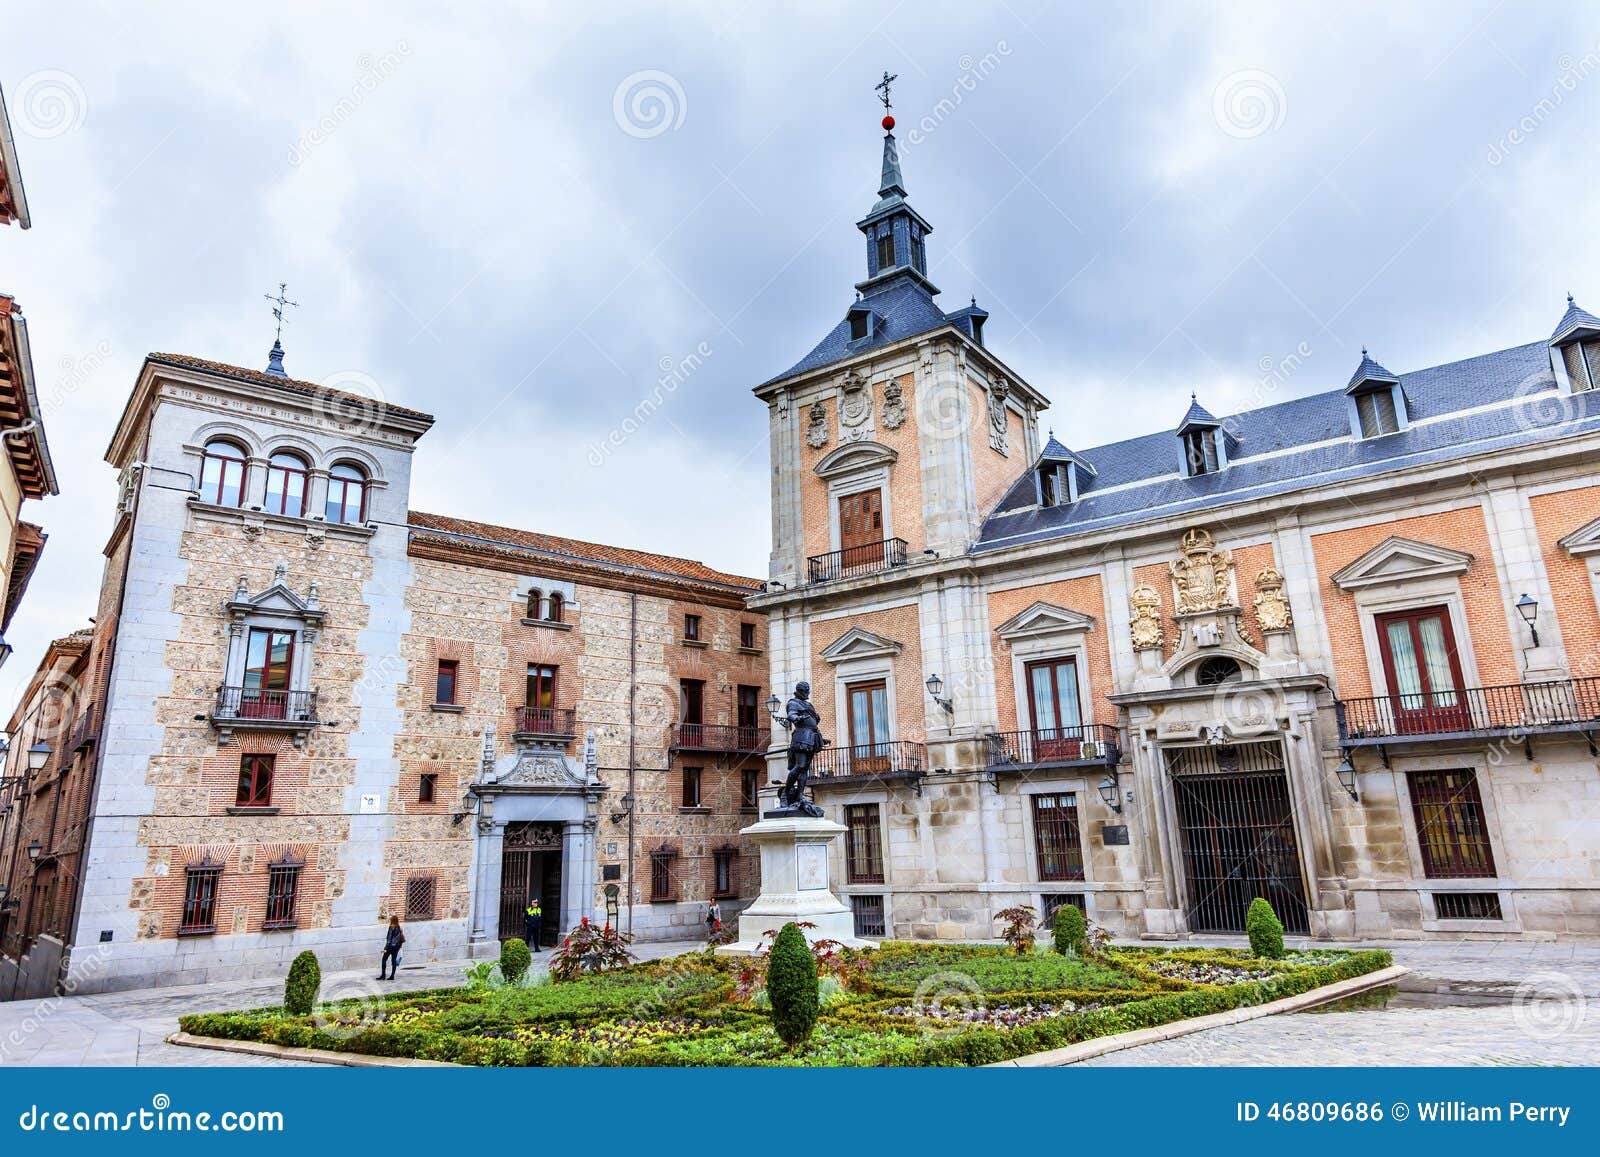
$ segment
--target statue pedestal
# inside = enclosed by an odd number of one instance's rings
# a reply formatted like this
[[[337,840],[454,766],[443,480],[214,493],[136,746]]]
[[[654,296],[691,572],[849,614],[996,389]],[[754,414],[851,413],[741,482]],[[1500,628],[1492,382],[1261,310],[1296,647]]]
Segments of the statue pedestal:
[[[759,897],[738,915],[739,942],[717,948],[718,955],[751,955],[760,947],[763,934],[792,922],[814,924],[814,928],[802,929],[809,943],[826,938],[853,947],[876,947],[876,943],[855,938],[852,910],[831,892],[829,880],[829,846],[847,828],[824,818],[796,816],[761,820],[740,832],[758,842],[761,859],[761,891]]]

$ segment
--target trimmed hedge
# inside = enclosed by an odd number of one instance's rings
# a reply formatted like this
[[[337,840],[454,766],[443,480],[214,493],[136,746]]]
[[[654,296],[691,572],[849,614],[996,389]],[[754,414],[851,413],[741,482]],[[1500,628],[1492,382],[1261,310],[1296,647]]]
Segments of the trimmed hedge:
[[[793,921],[782,926],[771,951],[766,978],[766,990],[770,999],[772,1024],[779,1037],[792,1048],[805,1043],[814,1029],[820,1012],[818,971],[814,955],[802,932]]]
[[[294,1015],[309,1015],[315,1007],[320,991],[321,972],[318,960],[313,951],[307,949],[298,954],[292,962],[285,983],[284,1009]]]
[[[1245,926],[1252,952],[1255,956],[1265,959],[1277,959],[1284,956],[1285,951],[1283,926],[1268,901],[1262,897],[1256,897],[1251,902],[1246,914]]]
[[[532,965],[532,954],[527,944],[521,938],[510,938],[502,944],[499,963],[502,976],[507,984],[516,984]]]
[[[1092,953],[1089,945],[1087,920],[1084,914],[1074,904],[1063,904],[1054,915],[1052,929],[1054,950],[1061,955],[1074,955],[1088,958]]]

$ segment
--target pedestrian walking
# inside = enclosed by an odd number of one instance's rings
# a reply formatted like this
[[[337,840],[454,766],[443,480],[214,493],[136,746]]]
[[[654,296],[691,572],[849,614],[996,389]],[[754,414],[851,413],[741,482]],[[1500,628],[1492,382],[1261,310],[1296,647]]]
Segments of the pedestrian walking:
[[[393,980],[396,975],[401,951],[405,938],[398,916],[391,916],[386,933],[383,951],[380,961],[380,972],[377,979],[382,980],[386,979]],[[386,968],[389,973],[385,975]]]
[[[705,918],[707,929],[708,939],[713,938],[721,929],[722,925],[720,907],[716,899],[712,899],[708,905]]]

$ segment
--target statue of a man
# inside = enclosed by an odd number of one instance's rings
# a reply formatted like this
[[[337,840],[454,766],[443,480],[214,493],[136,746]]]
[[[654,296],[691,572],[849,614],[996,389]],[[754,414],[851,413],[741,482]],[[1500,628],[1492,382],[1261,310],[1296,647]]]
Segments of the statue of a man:
[[[822,811],[804,798],[815,753],[827,745],[829,741],[821,735],[819,714],[809,698],[811,689],[809,682],[801,681],[796,685],[793,696],[786,705],[785,716],[790,728],[788,752],[788,775],[777,796],[780,809],[791,810],[808,816],[821,817]]]

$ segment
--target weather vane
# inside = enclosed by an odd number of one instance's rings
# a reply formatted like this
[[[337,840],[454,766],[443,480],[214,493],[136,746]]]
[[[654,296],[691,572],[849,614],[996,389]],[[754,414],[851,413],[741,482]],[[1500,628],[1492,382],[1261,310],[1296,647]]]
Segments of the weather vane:
[[[276,320],[276,329],[275,340],[281,343],[281,334],[284,322],[284,310],[285,306],[298,307],[299,303],[289,300],[285,295],[286,283],[279,283],[278,293],[275,297],[271,295],[263,295],[268,300],[274,302],[273,314]]]
[[[891,85],[897,78],[897,74],[892,75],[885,71],[881,81],[874,89],[881,94],[880,98],[887,115],[891,109]]]

